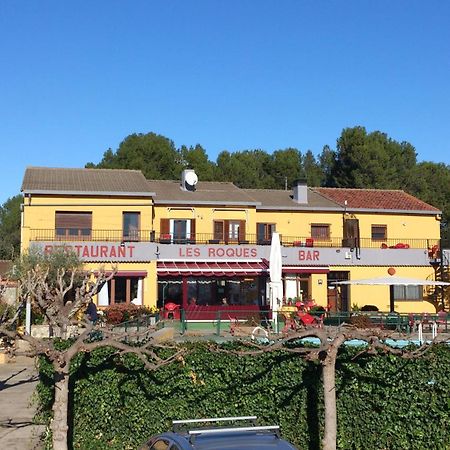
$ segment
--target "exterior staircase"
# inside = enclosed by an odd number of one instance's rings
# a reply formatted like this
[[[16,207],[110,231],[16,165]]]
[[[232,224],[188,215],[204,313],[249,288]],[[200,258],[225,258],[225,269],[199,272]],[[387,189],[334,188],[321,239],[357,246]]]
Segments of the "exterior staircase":
[[[450,249],[438,249],[437,251],[430,255],[430,263],[434,269],[434,279],[437,281],[441,281],[450,282]],[[450,287],[442,287],[439,286],[435,287],[429,287],[425,293],[424,298],[436,307],[436,311],[440,310],[444,305],[444,310],[448,312],[450,311]]]

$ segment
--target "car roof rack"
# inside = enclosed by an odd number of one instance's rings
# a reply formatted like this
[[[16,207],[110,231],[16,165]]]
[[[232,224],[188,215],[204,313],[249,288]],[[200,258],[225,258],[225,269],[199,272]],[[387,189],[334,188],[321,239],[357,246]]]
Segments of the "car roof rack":
[[[262,426],[240,427],[222,428],[206,429],[208,428],[202,429],[196,429],[188,431],[189,435],[193,436],[203,434],[217,434],[226,433],[245,432],[268,431],[273,431],[279,437],[279,425],[274,425],[272,426]]]
[[[197,428],[186,431],[189,436],[189,442],[194,443],[196,437],[200,435],[213,435],[242,432],[269,432],[274,434],[278,438],[280,438],[280,428],[278,425],[264,426],[258,426],[256,421],[258,416],[238,416],[236,417],[206,418],[202,419],[177,420],[173,420],[173,431],[176,432],[184,425],[204,423],[223,422],[233,422],[244,421],[251,422],[252,426],[224,426],[213,428]]]
[[[194,424],[201,423],[222,422],[247,421],[251,421],[256,427],[257,416],[238,416],[234,417],[210,418],[197,419],[181,420],[172,420],[173,427],[173,431],[176,432],[179,430],[181,425]]]

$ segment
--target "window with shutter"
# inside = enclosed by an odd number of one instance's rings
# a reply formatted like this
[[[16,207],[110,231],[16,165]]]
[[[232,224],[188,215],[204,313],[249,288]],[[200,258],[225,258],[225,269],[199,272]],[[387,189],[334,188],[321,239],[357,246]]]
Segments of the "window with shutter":
[[[270,243],[272,236],[273,232],[275,232],[276,228],[274,223],[258,223],[257,226],[257,243],[260,244],[266,244]]]
[[[330,238],[330,225],[328,224],[311,224],[311,237],[316,240],[329,240]]]
[[[385,225],[372,225],[371,228],[371,234],[372,240],[383,240],[383,241],[387,239],[387,226]]]
[[[91,238],[92,230],[92,212],[64,212],[55,212],[55,224],[56,238],[63,240],[87,240]]]

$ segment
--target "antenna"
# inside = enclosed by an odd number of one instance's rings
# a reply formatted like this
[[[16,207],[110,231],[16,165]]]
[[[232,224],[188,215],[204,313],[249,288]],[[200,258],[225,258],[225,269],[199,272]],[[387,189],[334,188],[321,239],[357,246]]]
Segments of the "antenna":
[[[187,191],[195,191],[197,182],[198,182],[198,178],[194,170],[190,169],[187,169],[183,171],[181,189]]]

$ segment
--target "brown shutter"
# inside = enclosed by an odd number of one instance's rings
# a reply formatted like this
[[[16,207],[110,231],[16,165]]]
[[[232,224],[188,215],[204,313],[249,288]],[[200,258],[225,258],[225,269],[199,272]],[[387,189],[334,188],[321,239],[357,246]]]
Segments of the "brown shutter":
[[[170,220],[168,219],[161,219],[160,222],[160,234],[169,234],[170,232]]]
[[[241,220],[239,224],[239,241],[245,241],[246,239],[246,222],[242,220]]]
[[[217,240],[223,240],[224,238],[224,222],[222,221],[214,221],[214,239]]]
[[[63,212],[55,212],[55,228],[59,228],[82,229],[92,229],[92,212],[87,213]]]
[[[191,219],[190,224],[190,240],[193,242],[195,242],[196,238],[196,219]]]
[[[229,238],[229,221],[227,220],[225,221],[224,222],[224,236],[223,238],[226,243],[228,242]]]

